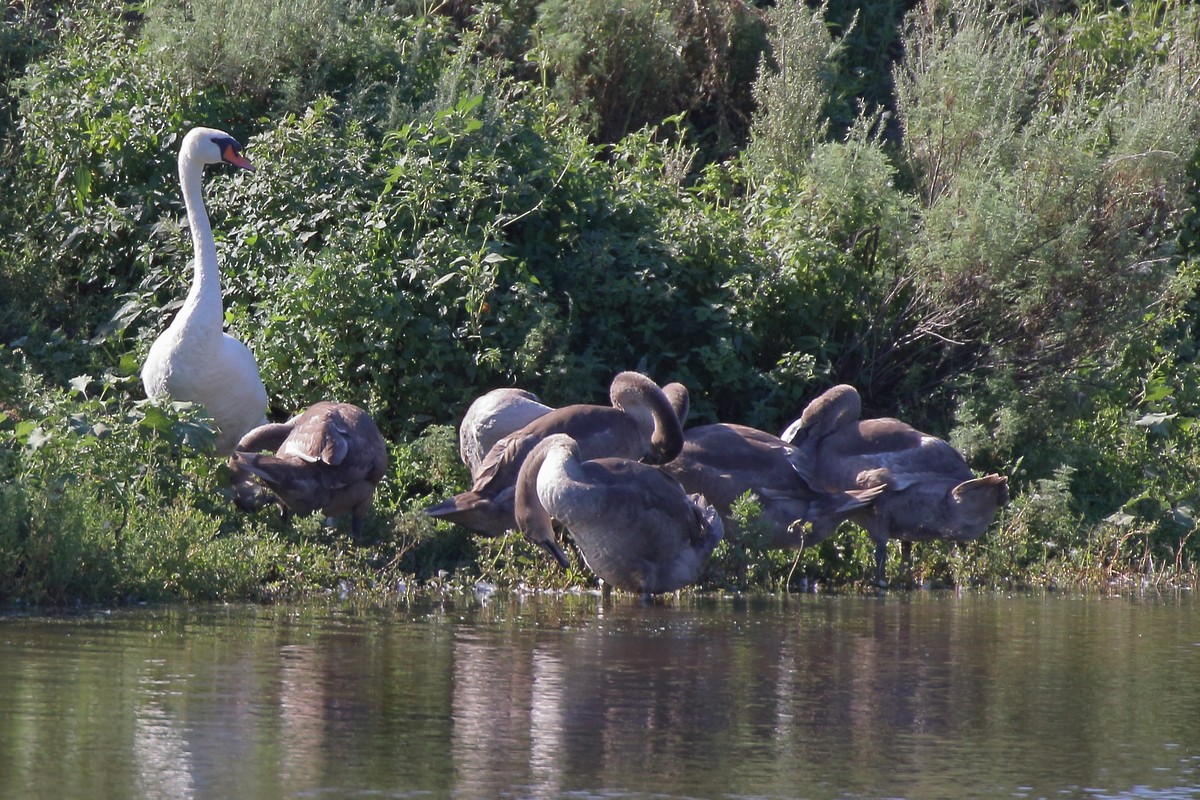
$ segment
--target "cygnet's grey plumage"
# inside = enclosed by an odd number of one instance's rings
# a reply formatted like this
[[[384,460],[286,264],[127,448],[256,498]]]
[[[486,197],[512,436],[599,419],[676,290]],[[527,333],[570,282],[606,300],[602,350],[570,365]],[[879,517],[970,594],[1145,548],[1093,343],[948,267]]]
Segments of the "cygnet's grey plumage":
[[[869,506],[855,512],[852,519],[866,529],[876,545],[876,573],[881,586],[885,581],[886,545],[889,538],[907,542],[936,539],[970,541],[981,537],[994,518],[996,510],[1008,501],[1007,479],[996,473],[977,478],[960,452],[948,443],[894,418],[861,419],[861,399],[853,386],[841,385],[831,388],[808,404],[801,417],[786,428],[782,438],[797,447],[802,457],[795,463],[805,478],[815,489],[830,492],[885,486],[886,490]]]
[[[249,432],[240,441],[228,464],[234,473],[234,486],[239,506],[249,510],[273,499],[270,495],[256,496],[250,489],[251,475],[265,485],[289,512],[303,515],[319,510],[328,518],[351,513],[354,536],[360,535],[364,517],[371,506],[375,489],[386,473],[388,460],[387,445],[370,416],[362,409],[347,403],[318,402],[288,422],[264,425]],[[256,452],[263,449],[274,450],[274,455]]]
[[[644,595],[674,591],[695,582],[701,575],[711,553],[724,534],[720,517],[702,496],[688,495],[680,484],[659,468],[626,459],[606,458],[583,461],[577,443],[565,434],[553,434],[540,441],[523,462],[516,487],[516,518],[522,532],[534,542],[545,542],[556,537],[550,520],[556,519],[568,529],[591,571],[606,584]]]
[[[839,524],[870,503],[882,491],[881,487],[847,491],[819,492],[810,487],[795,469],[798,451],[777,437],[748,426],[722,423],[695,427],[684,431],[684,444],[680,455],[662,468],[676,478],[688,492],[703,494],[722,516],[728,538],[736,535],[730,511],[733,503],[749,491],[757,497],[761,510],[759,520],[770,532],[770,539],[762,544],[769,548],[799,548],[817,543],[832,534]]]
[[[635,372],[622,372],[615,377],[610,387],[611,406],[587,405],[570,405],[550,411],[497,442],[477,469],[471,489],[425,509],[430,516],[449,520],[485,535],[500,535],[515,527],[513,509],[516,480],[522,463],[538,442],[552,434],[565,433],[577,441],[583,460],[614,456],[655,464],[666,463],[677,456],[682,446],[682,430],[678,417],[661,388],[646,376]]]
[[[690,393],[684,384],[677,382],[671,382],[662,387],[663,392],[679,420],[681,426],[685,426],[690,412]]]

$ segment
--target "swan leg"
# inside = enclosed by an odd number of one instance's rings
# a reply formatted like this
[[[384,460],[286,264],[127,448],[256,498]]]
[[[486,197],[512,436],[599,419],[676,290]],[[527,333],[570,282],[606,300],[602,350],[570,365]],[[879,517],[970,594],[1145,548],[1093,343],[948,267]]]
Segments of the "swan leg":
[[[887,547],[888,539],[885,537],[881,537],[876,540],[876,549],[875,553],[876,567],[876,585],[881,588],[886,588],[888,585],[886,578]]]
[[[911,540],[901,540],[901,559],[902,567],[907,577],[908,582],[910,586],[914,585],[912,556],[913,544]]]
[[[352,509],[351,526],[351,533],[354,540],[356,541],[360,540],[365,519],[372,506],[371,498]]]

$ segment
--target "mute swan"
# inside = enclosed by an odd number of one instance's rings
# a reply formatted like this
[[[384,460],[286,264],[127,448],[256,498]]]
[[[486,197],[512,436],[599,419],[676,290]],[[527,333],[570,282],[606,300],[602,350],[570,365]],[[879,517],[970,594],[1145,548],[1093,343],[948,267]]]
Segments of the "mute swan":
[[[465,414],[459,428],[460,457],[474,478],[480,465],[493,445],[499,440],[553,409],[541,403],[538,397],[532,393],[518,388],[499,388],[490,391],[474,400]]]
[[[205,165],[227,163],[243,169],[254,169],[242,154],[239,143],[226,133],[210,128],[193,128],[184,138],[178,158],[178,170],[194,252],[193,282],[182,307],[166,330],[155,340],[140,374],[147,397],[169,397],[175,400],[202,403],[219,428],[216,453],[228,456],[244,433],[266,421],[267,395],[253,355],[241,342],[223,332],[222,293],[214,241],[202,194],[202,175]]]
[[[551,410],[496,443],[479,466],[471,489],[425,509],[428,515],[457,523],[485,535],[500,535],[514,527],[513,506],[516,480],[522,463],[536,444],[550,434],[565,433],[577,441],[583,458],[615,457],[637,459],[656,464],[668,462],[678,454],[682,445],[682,430],[678,417],[661,388],[646,376],[635,372],[621,372],[610,384],[610,406],[578,404]]]
[[[885,486],[886,490],[869,506],[855,512],[852,519],[866,529],[876,545],[876,580],[885,586],[886,545],[889,539],[901,540],[906,558],[913,541],[938,539],[969,541],[979,538],[990,525],[998,508],[1008,501],[1007,478],[996,474],[976,478],[960,452],[943,440],[920,431],[899,420],[888,418],[860,420],[861,400],[853,386],[837,385],[814,399],[780,437],[797,447],[801,456],[795,465],[812,487],[831,492]]]
[[[718,510],[725,525],[727,538],[735,535],[735,529],[730,516],[732,504],[748,491],[757,496],[761,509],[760,520],[768,526],[772,536],[764,545],[769,548],[800,548],[820,542],[834,532],[839,524],[870,503],[884,488],[826,492],[816,491],[799,475],[793,463],[797,456],[796,449],[775,436],[747,426],[721,423],[695,427],[685,431],[683,447],[679,457],[661,467],[678,480],[687,492],[701,494]],[[812,528],[806,532],[803,523],[808,523]]]
[[[239,506],[248,511],[263,505],[263,498],[254,497],[248,483],[252,475],[269,488],[289,512],[305,515],[319,509],[327,518],[351,512],[353,536],[360,535],[364,517],[371,506],[374,490],[386,473],[388,456],[386,443],[369,415],[356,405],[320,401],[286,423],[260,426],[243,437],[229,461]],[[275,455],[257,453],[261,449],[276,449]]]
[[[697,580],[724,532],[720,517],[701,495],[688,495],[677,481],[658,468],[626,459],[611,458],[583,461],[577,443],[567,434],[553,434],[540,441],[523,462],[516,487],[515,513],[519,528],[532,541],[559,553],[551,520],[556,518],[570,531],[590,570],[601,580],[616,587],[644,595],[675,591]]]

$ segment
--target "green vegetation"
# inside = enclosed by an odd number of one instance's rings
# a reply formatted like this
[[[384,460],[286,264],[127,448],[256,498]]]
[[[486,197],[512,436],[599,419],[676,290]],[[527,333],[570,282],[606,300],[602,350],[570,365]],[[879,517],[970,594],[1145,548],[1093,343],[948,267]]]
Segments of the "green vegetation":
[[[420,508],[465,486],[454,429],[470,400],[496,385],[522,385],[552,404],[603,401],[612,374],[630,368],[692,389],[693,423],[722,420],[778,431],[818,392],[839,381],[859,387],[867,414],[897,416],[954,441],[978,471],[1009,474],[1014,498],[982,541],[962,548],[918,544],[913,565],[889,568],[938,585],[1133,585],[1197,581],[1200,445],[1196,315],[1200,308],[1200,107],[1190,99],[1200,78],[1200,11],[1183,2],[1054,4],[902,3],[750,4],[728,0],[505,0],[483,3],[343,0],[155,0],[137,8],[103,0],[9,4],[0,34],[0,494],[0,602],[48,603],[277,597],[336,590],[381,591],[445,582],[567,587],[589,577],[558,572],[518,537],[486,541],[422,516]],[[267,509],[252,517],[233,510],[202,409],[146,403],[135,373],[191,278],[174,160],[181,135],[197,123],[229,129],[259,167],[253,174],[210,173],[205,188],[218,240],[228,325],[254,351],[278,417],[331,397],[367,407],[392,445],[392,464],[361,542],[309,519],[286,523]],[[799,556],[754,548],[753,501],[745,503],[745,539],[721,545],[705,585],[778,591],[810,584],[862,586],[871,570],[871,546],[852,526]]]

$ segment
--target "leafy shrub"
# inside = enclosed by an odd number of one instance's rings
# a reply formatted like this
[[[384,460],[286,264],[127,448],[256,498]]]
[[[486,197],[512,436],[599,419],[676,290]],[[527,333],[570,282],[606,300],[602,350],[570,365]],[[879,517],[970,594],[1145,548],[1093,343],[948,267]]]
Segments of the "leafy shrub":
[[[853,21],[844,4],[759,10],[738,2],[612,4],[549,2],[364,5],[326,0],[238,8],[257,38],[218,22],[223,0],[185,6],[165,0],[140,13],[92,0],[1,29],[18,53],[3,64],[5,127],[0,173],[10,188],[0,206],[0,339],[0,578],[13,596],[68,602],[71,598],[268,596],[315,587],[392,587],[400,574],[445,585],[468,580],[578,582],[584,577],[545,574],[521,539],[481,542],[422,516],[420,507],[465,485],[452,427],[470,400],[493,385],[524,385],[552,403],[602,401],[614,372],[632,368],[691,387],[694,420],[744,422],[775,431],[827,383],[854,382],[872,414],[896,414],[929,431],[948,431],[977,469],[1009,473],[1016,498],[984,540],[966,548],[919,547],[913,575],[936,583],[1107,580],[1118,570],[1152,577],[1195,570],[1195,404],[1200,401],[1194,326],[1197,108],[1184,95],[1197,79],[1196,12],[1176,2],[1012,16],[972,1],[918,7],[909,17],[894,86],[903,142],[882,112],[890,88],[854,68],[865,30],[898,9],[885,1]],[[178,137],[196,123],[220,124],[242,139],[259,170],[205,182],[222,268],[227,325],[255,351],[278,416],[328,397],[366,405],[390,441],[394,470],[380,487],[365,541],[350,543],[311,518],[284,525],[269,511],[251,519],[231,513],[221,494],[221,468],[179,432],[205,430],[194,411],[139,404],[134,372],[186,289],[188,246],[174,170]],[[871,545],[862,532],[850,527],[798,556],[726,547],[711,585],[799,586],[798,577],[844,585],[871,574]],[[723,158],[744,139],[752,89],[760,102],[745,157]],[[199,30],[220,32],[223,61],[206,63]],[[755,82],[749,76],[772,23],[771,58]]]
[[[622,4],[578,2],[558,2],[551,0],[540,5],[537,28],[543,63],[553,71],[564,92],[563,105],[569,108],[583,108],[584,115],[593,119],[600,141],[614,142],[626,133],[662,118],[662,111],[680,107],[686,78],[682,53],[667,3],[650,0]]]
[[[18,143],[20,80],[31,62],[36,62],[49,48],[46,30],[54,25],[52,10],[39,4],[34,7],[9,5],[0,26],[0,184],[14,187],[20,154]],[[24,222],[24,209],[7,203],[0,205],[0,229],[7,245],[0,250],[0,339],[8,332],[28,329],[31,306],[38,304],[45,289],[42,270],[23,256],[10,243],[15,244],[15,232]]]
[[[893,64],[903,56],[902,28],[904,15],[915,4],[909,0],[876,0],[867,4],[856,0],[826,0],[824,17],[831,34],[838,43],[834,76],[836,82],[826,109],[834,133],[839,136],[855,124],[861,108],[871,114],[881,114],[886,136],[891,142],[899,140],[899,131],[895,123],[895,89],[891,78]]]
[[[6,525],[0,547],[9,570],[2,582],[9,597],[57,602],[73,598],[93,601],[120,596],[133,580],[124,557],[129,538],[146,533],[138,521],[161,525],[163,510],[193,485],[187,469],[200,467],[199,480],[211,487],[213,476],[206,458],[194,459],[213,443],[213,429],[192,413],[178,419],[170,410],[151,405],[127,406],[122,389],[123,379],[109,376],[97,381],[87,375],[76,378],[67,393],[42,388],[37,405],[13,411],[0,428],[7,446],[18,450],[15,479],[4,494]],[[180,518],[171,529],[186,551],[199,515],[187,524]]]
[[[15,195],[22,198],[20,215],[7,221],[8,258],[36,284],[43,297],[41,319],[51,328],[62,326],[72,335],[89,336],[88,324],[96,318],[95,306],[106,302],[111,292],[125,287],[135,273],[134,265],[157,206],[164,201],[174,170],[168,150],[187,116],[196,111],[167,80],[141,67],[138,55],[123,35],[121,18],[114,8],[99,5],[82,8],[58,46],[26,70],[21,80],[21,157],[12,175]]]
[[[375,140],[361,127],[339,125],[330,104],[315,105],[303,118],[290,117],[251,142],[250,152],[264,167],[243,180],[212,182],[210,196],[213,208],[237,208],[244,218],[230,224],[224,247],[227,309],[234,327],[249,340],[277,404],[289,412],[325,396],[353,400],[382,414],[383,425],[411,431],[410,421],[448,421],[485,386],[518,381],[554,400],[571,402],[603,396],[614,373],[634,366],[657,374],[709,375],[696,350],[730,335],[720,312],[701,317],[691,311],[697,303],[719,302],[725,266],[713,256],[717,234],[692,216],[679,231],[686,194],[661,180],[687,156],[645,134],[616,149],[606,165],[580,134],[566,131],[549,140],[540,130],[544,118],[520,100],[507,100],[502,86],[488,102],[470,96]]]
[[[349,548],[345,539],[321,530],[319,519],[307,518],[285,527],[263,515],[256,519],[233,513],[225,468],[211,456],[215,431],[200,409],[187,405],[129,401],[127,379],[107,374],[99,379],[80,375],[66,391],[40,386],[35,405],[10,411],[0,421],[0,444],[9,476],[0,494],[0,600],[36,603],[115,602],[130,600],[271,598],[327,590],[348,582],[367,592],[391,572],[387,564],[400,561],[395,541]],[[385,527],[378,514],[370,523],[374,531]]]

